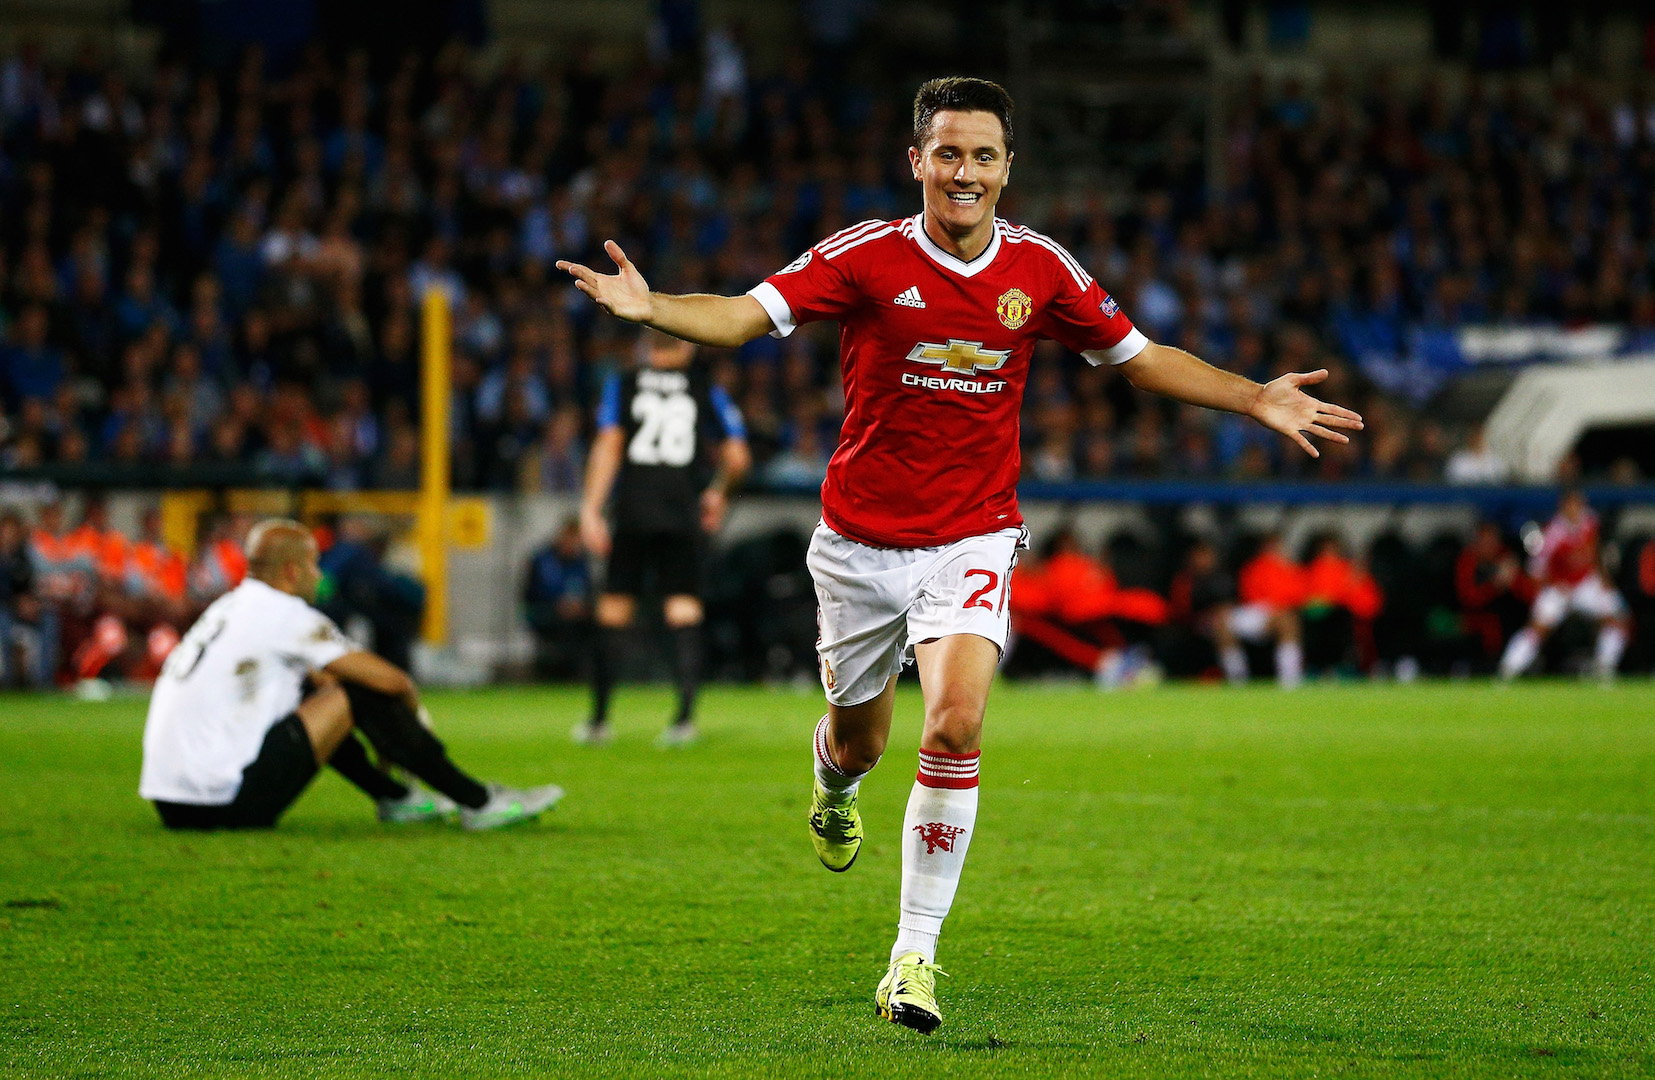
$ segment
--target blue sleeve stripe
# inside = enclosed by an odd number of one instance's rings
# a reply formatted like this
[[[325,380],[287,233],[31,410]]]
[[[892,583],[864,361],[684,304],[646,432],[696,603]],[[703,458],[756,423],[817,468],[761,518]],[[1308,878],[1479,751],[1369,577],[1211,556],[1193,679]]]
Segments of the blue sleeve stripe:
[[[710,387],[709,394],[710,400],[724,430],[725,438],[746,439],[746,434],[744,420],[740,411],[728,394],[724,387],[716,384]]]
[[[621,426],[621,376],[616,373],[611,373],[606,378],[602,388],[596,419],[596,424],[599,430]]]

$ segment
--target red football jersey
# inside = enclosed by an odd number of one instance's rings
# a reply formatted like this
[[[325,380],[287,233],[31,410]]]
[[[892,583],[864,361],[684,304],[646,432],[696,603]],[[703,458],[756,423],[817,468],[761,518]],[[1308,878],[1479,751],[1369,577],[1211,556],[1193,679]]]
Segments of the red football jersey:
[[[1572,521],[1559,514],[1544,529],[1542,548],[1536,559],[1535,573],[1545,584],[1573,587],[1597,572],[1599,527],[1597,516],[1588,510],[1579,521]]]
[[[1032,352],[1038,339],[1052,338],[1096,364],[1129,361],[1149,343],[1064,248],[1043,235],[997,218],[990,246],[969,263],[944,251],[925,234],[922,214],[905,220],[864,222],[827,238],[749,292],[764,306],[781,338],[803,323],[830,318],[841,323],[841,362],[846,411],[841,434],[822,489],[823,520],[838,533],[868,545],[905,548],[933,546],[1022,524],[1014,489],[1020,472],[1019,415]]]

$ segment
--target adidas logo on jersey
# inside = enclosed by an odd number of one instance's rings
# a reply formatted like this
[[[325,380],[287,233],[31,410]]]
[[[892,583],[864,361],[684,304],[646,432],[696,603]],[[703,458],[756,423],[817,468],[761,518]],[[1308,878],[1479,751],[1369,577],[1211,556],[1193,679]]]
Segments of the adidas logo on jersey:
[[[898,305],[924,309],[926,305],[917,288],[911,286],[895,298],[893,302]]]

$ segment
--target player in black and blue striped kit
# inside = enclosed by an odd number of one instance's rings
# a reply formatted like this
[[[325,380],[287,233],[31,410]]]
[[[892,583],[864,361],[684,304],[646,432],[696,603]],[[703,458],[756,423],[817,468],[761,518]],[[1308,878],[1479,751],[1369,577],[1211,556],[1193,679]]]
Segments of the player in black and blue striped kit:
[[[635,618],[638,595],[651,588],[662,597],[664,621],[671,635],[679,704],[673,724],[662,733],[661,745],[682,745],[696,738],[692,709],[701,673],[702,576],[706,539],[721,526],[731,491],[751,464],[742,416],[726,392],[691,365],[695,346],[650,329],[639,344],[645,362],[632,373],[610,375],[603,388],[597,416],[597,433],[589,460],[582,495],[581,532],[590,552],[609,559],[605,582],[597,600],[591,719],[571,732],[577,742],[596,743],[608,740],[607,714],[616,668],[618,635]],[[609,503],[614,529],[604,515]]]

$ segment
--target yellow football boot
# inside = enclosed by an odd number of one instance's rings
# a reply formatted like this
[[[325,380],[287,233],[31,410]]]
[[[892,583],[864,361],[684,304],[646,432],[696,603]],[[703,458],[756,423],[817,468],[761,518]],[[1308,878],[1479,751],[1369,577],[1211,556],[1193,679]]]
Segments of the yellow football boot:
[[[863,828],[854,793],[836,799],[817,781],[813,781],[813,793],[809,821],[813,845],[822,864],[832,872],[843,872],[849,869],[856,859],[864,836]]]
[[[926,1034],[938,1029],[942,1021],[935,993],[935,976],[944,972],[917,952],[908,952],[891,961],[888,971],[876,990],[875,1000],[877,1013],[881,1018]]]

